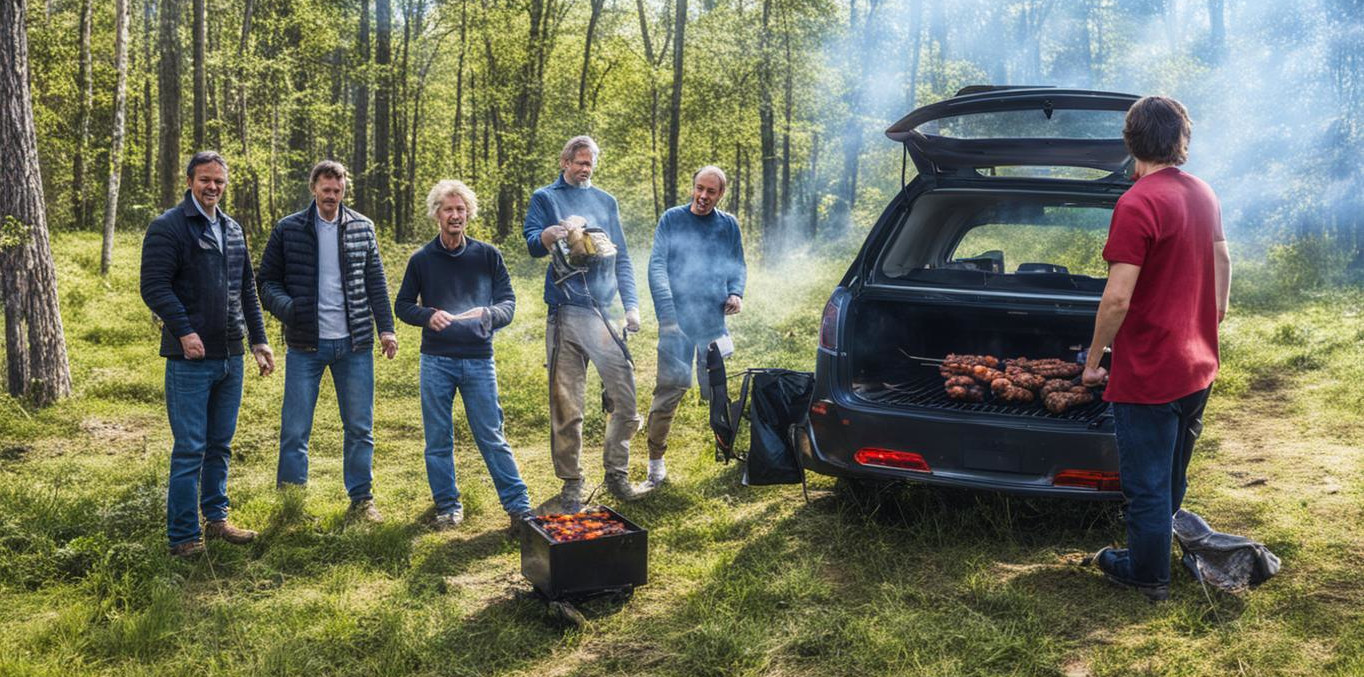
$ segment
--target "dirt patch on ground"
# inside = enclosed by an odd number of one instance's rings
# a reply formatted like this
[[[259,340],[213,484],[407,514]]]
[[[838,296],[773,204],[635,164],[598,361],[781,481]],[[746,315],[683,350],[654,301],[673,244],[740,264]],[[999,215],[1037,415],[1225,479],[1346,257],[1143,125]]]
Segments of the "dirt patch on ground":
[[[79,423],[80,430],[91,437],[96,444],[96,450],[111,454],[132,446],[139,446],[147,439],[146,431],[143,427],[129,421],[108,421],[90,416]]]

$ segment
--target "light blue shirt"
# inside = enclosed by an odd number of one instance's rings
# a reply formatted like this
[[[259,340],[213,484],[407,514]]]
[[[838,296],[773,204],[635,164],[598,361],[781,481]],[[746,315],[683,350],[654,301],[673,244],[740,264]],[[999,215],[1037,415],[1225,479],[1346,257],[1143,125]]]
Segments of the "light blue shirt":
[[[318,296],[317,305],[319,338],[332,340],[347,338],[349,334],[340,266],[340,256],[338,248],[338,230],[339,213],[336,221],[324,221],[319,211],[315,223],[318,246]]]
[[[195,196],[191,193],[191,198],[195,207],[209,224],[210,231],[213,235],[214,242],[217,244],[220,251],[225,251],[219,215],[219,211],[215,205],[214,216],[210,217],[206,212]]]

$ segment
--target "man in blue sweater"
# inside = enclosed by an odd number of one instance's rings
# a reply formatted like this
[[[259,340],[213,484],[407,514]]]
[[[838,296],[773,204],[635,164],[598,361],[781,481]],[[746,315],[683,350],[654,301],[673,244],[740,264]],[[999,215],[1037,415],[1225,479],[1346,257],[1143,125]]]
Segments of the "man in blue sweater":
[[[714,342],[729,344],[725,316],[741,312],[746,273],[740,230],[734,217],[716,208],[726,189],[727,179],[720,167],[706,166],[695,172],[691,204],[671,208],[663,214],[656,229],[647,275],[659,325],[659,341],[657,351],[657,378],[647,424],[649,455],[648,483],[655,487],[666,479],[664,460],[668,434],[678,405],[691,383],[693,359],[699,373],[704,371],[706,349]],[[702,399],[709,399],[708,381],[699,377]]]
[[[511,518],[513,533],[530,510],[528,493],[503,430],[503,413],[499,403],[492,342],[493,331],[510,324],[515,311],[515,297],[501,253],[491,245],[466,237],[465,225],[477,215],[476,194],[460,181],[446,180],[435,184],[427,198],[428,215],[438,223],[439,235],[411,256],[395,302],[395,312],[403,322],[423,328],[420,352],[420,391],[425,442],[425,463],[436,512],[434,525],[439,529],[455,528],[465,519],[454,474],[452,406],[456,390],[461,394],[470,431],[492,477],[501,505]]]
[[[633,367],[624,349],[624,335],[618,336],[605,315],[618,292],[625,312],[625,329],[636,333],[640,324],[634,278],[615,198],[590,184],[600,150],[589,136],[571,138],[560,154],[561,175],[554,183],[533,192],[523,230],[530,254],[536,257],[548,256],[550,247],[569,235],[563,223],[571,217],[580,217],[589,229],[602,229],[616,249],[616,255],[593,262],[582,272],[556,283],[553,265],[547,271],[543,297],[549,307],[546,337],[549,371],[552,455],[557,477],[563,481],[558,509],[576,512],[582,499],[583,478],[580,460],[587,366],[594,363],[602,380],[610,416],[606,430],[604,456],[606,488],[621,500],[632,500],[646,492],[644,488],[631,486],[627,478],[630,440],[639,427]]]

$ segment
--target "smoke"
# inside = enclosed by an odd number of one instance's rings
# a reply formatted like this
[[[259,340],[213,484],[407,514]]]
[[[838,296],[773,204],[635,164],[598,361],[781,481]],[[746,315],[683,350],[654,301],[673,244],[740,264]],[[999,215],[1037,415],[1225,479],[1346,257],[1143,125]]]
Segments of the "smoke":
[[[865,145],[858,220],[868,225],[899,185],[899,148],[880,132],[914,107],[952,96],[959,87],[975,84],[1035,84],[1174,96],[1188,106],[1194,127],[1187,170],[1209,182],[1222,200],[1224,228],[1231,240],[1258,246],[1306,235],[1328,235],[1356,247],[1361,240],[1364,133],[1364,9],[1354,0],[1314,0],[1292,3],[1174,0],[1060,2],[1048,0],[963,0],[895,0],[881,4],[865,32],[845,35],[827,46],[827,60],[843,68],[844,87],[861,86],[857,104],[864,122]],[[1212,19],[1216,5],[1224,5],[1220,32]],[[832,134],[831,153],[843,139]],[[857,64],[865,65],[859,82],[855,77]]]

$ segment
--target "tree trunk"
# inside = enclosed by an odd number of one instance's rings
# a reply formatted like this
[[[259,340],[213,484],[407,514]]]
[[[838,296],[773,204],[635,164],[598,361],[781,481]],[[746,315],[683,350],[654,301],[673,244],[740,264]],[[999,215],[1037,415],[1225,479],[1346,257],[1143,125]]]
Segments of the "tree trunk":
[[[160,181],[160,202],[163,207],[168,207],[177,203],[182,191],[183,182],[179,181],[179,167],[181,163],[180,134],[182,125],[181,108],[181,60],[179,32],[180,19],[180,0],[162,0],[160,7],[160,25],[158,49],[160,56],[158,75],[158,97],[161,137],[158,172]]]
[[[677,0],[676,3],[672,93],[669,108],[669,122],[667,148],[667,155],[664,168],[664,209],[669,208],[678,204],[678,178],[680,123],[680,112],[683,89],[683,68],[684,62],[685,28],[687,17],[687,0]]]
[[[603,8],[605,0],[590,0],[590,15],[585,38],[584,55],[579,84],[578,97],[578,109],[581,111],[585,109],[585,99],[586,87],[590,66],[593,36]]]
[[[100,270],[101,276],[107,276],[111,264],[119,195],[123,153],[126,99],[127,64],[127,52],[129,0],[115,0],[115,66],[117,70],[109,162],[110,166],[103,225],[103,237]]]
[[[1208,0],[1207,7],[1209,16],[1210,30],[1208,49],[1209,61],[1215,64],[1221,62],[1225,52],[1225,0]]]
[[[457,63],[456,76],[455,112],[451,135],[451,170],[456,176],[460,175],[461,163],[461,138],[463,121],[464,83],[465,65],[467,53],[467,0],[461,0],[460,7],[460,33],[459,37],[460,49]]]
[[[70,394],[71,383],[58,300],[55,268],[50,248],[30,89],[24,0],[0,0],[0,220],[0,295],[4,299],[8,388],[12,396],[26,398],[38,406],[46,406]]]
[[[367,174],[369,110],[369,79],[368,68],[370,60],[370,0],[360,0],[360,28],[357,42],[358,66],[360,73],[354,99],[355,111],[353,134],[353,153],[351,167],[352,182],[351,197],[354,205],[362,213],[368,210]]]
[[[390,178],[391,171],[389,149],[391,116],[390,103],[393,82],[390,70],[391,42],[391,0],[376,0],[376,48],[375,61],[378,78],[374,99],[375,113],[374,129],[375,165],[372,171],[375,220],[377,224],[392,225]]]
[[[765,260],[771,260],[777,251],[779,238],[776,214],[777,203],[777,162],[775,140],[772,81],[770,13],[772,0],[763,0],[759,53],[759,116],[760,120],[761,184],[760,231],[762,235],[762,252]]]
[[[784,100],[784,124],[782,138],[782,148],[780,202],[778,218],[782,223],[783,232],[788,228],[792,202],[791,187],[791,142],[793,119],[793,88],[793,61],[791,45],[791,33],[787,8],[783,5],[782,14],[784,51],[785,55]]]
[[[819,215],[819,206],[822,195],[818,181],[818,160],[820,144],[818,132],[812,135],[809,174],[809,217],[807,234],[812,243],[818,231]]]
[[[255,0],[245,0],[245,4],[237,54],[238,69],[237,74],[237,131],[240,155],[244,160],[249,158],[249,142],[247,117],[246,58],[249,38],[254,16]],[[235,192],[237,208],[235,213],[249,232],[260,232],[262,225],[259,174],[253,165],[248,165],[251,182]]]
[[[906,101],[906,111],[913,111],[917,106],[917,90],[921,56],[921,46],[923,30],[922,21],[922,0],[910,0],[910,29],[911,33],[910,42],[910,63]]]
[[[207,84],[205,62],[206,55],[207,29],[206,0],[193,0],[193,143],[195,151],[204,150],[206,141],[207,97]]]
[[[152,98],[151,77],[152,61],[151,57],[152,33],[152,26],[155,20],[153,0],[143,0],[143,57],[142,61],[143,101],[142,107],[143,123],[143,162],[142,189],[145,195],[150,196],[153,188],[154,151],[156,135],[153,129],[152,118]]]
[[[93,17],[92,0],[82,0],[81,8],[79,44],[78,86],[80,99],[76,135],[76,146],[73,159],[72,186],[72,215],[74,228],[83,230],[88,226],[90,218],[88,190],[86,178],[93,94],[91,52],[91,28]]]

